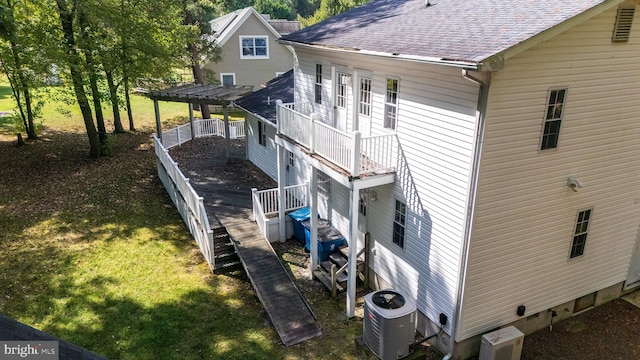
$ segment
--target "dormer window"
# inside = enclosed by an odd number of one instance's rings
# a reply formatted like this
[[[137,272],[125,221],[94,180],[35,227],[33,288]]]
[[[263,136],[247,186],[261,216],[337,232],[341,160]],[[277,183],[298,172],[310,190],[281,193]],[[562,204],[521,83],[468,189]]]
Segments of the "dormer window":
[[[240,55],[241,59],[269,59],[268,48],[268,36],[240,36],[240,47],[241,53]]]
[[[623,6],[618,9],[612,40],[614,42],[628,42],[629,40],[631,29],[635,11],[635,6]]]

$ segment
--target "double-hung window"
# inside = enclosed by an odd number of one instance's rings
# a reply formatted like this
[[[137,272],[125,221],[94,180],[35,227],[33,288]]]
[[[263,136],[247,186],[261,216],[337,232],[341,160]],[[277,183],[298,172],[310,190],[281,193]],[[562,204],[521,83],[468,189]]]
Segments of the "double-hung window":
[[[260,145],[265,146],[266,146],[267,141],[266,138],[266,124],[261,121],[259,121],[258,124],[258,140]]]
[[[384,128],[395,130],[397,123],[398,94],[398,79],[388,78],[386,84],[385,110],[384,117]]]
[[[585,247],[588,232],[589,228],[589,224],[591,219],[592,209],[587,209],[589,210],[580,211],[577,216],[572,243],[570,254],[570,258],[577,257],[583,255]]]
[[[406,204],[396,199],[395,205],[393,227],[393,242],[402,248],[404,248],[405,233],[406,213]]]
[[[543,131],[541,139],[540,150],[552,149],[557,147],[559,137],[560,129],[566,97],[567,89],[553,89],[549,91],[547,104]]]
[[[220,76],[221,80],[221,84],[227,86],[231,86],[236,84],[235,73],[221,73]]]
[[[241,59],[269,59],[268,46],[268,36],[240,36]]]
[[[322,103],[322,64],[316,64],[315,67],[315,82],[314,91],[315,99],[315,103],[320,104]]]

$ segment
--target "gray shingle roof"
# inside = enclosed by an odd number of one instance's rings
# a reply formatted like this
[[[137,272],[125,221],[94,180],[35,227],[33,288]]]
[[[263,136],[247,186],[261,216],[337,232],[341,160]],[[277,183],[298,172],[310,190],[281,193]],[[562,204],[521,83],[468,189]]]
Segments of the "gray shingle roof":
[[[276,122],[276,100],[281,100],[285,103],[290,103],[294,101],[294,95],[293,91],[294,85],[294,81],[293,70],[290,70],[284,74],[267,82],[266,87],[241,98],[233,102],[238,106],[244,110],[252,113],[275,124]]]
[[[390,54],[402,57],[430,58],[439,61],[456,61],[477,64],[569,19],[605,2],[615,2],[606,0],[430,0],[431,6],[426,6],[426,0],[373,0],[366,4],[281,38],[286,42],[307,44],[342,49]]]

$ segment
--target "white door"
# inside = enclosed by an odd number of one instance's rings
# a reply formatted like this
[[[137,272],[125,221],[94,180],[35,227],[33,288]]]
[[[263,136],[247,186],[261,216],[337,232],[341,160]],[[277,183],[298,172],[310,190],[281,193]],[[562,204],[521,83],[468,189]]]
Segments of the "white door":
[[[371,76],[360,76],[358,80],[358,90],[357,95],[358,129],[363,137],[371,135],[371,117],[372,83]]]
[[[343,131],[347,131],[347,114],[348,94],[349,76],[347,73],[346,69],[339,68],[335,68],[334,75],[334,104],[334,115],[333,126],[339,130]]]
[[[627,279],[625,285],[625,289],[633,287],[640,286],[640,226],[636,238],[636,242],[635,246],[634,251],[631,258],[629,268]]]

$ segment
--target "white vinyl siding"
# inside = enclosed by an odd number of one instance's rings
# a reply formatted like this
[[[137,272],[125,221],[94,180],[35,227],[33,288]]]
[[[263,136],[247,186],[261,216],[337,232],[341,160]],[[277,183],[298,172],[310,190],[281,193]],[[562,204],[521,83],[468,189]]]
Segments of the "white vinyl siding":
[[[248,112],[245,117],[247,133],[246,139],[247,143],[247,156],[249,160],[274,180],[277,180],[277,152],[274,139],[276,130],[275,127],[266,125]],[[263,125],[265,146],[260,144],[259,129]]]
[[[381,277],[416,301],[419,310],[437,323],[440,312],[452,319],[458,273],[474,140],[478,87],[462,77],[459,69],[355,55],[341,57],[339,53],[314,51],[309,49],[296,48],[299,67],[295,70],[296,101],[314,103],[315,63],[346,65],[350,73],[356,68],[366,68],[371,75],[371,136],[388,134],[389,130],[384,128],[384,109],[388,69],[393,69],[393,75],[401,79],[398,97],[398,122],[397,135],[403,151],[396,184],[374,188],[378,200],[369,202],[367,209],[367,228],[371,235],[371,248],[376,250],[376,255],[371,257],[371,267]],[[348,229],[349,191],[341,186],[334,186],[332,190],[331,221],[344,235]],[[406,199],[407,205],[405,240],[404,249],[394,244],[390,220],[394,218],[395,199]],[[323,117],[333,116],[331,107],[317,106],[315,110]],[[352,118],[354,109],[358,111],[358,98],[350,100],[348,119]],[[351,91],[356,98],[358,94],[357,89]],[[449,331],[450,322],[444,330]]]
[[[488,111],[465,288],[459,341],[520,319],[515,312],[518,305],[526,305],[527,315],[542,311],[625,280],[640,218],[640,160],[640,125],[638,121],[640,84],[640,29],[634,28],[628,44],[611,43],[611,33],[618,10],[614,8],[505,62],[504,69],[493,74],[490,87]],[[541,131],[541,114],[545,111],[548,89],[559,84],[570,87],[570,101],[564,111],[560,146],[553,152],[538,151]],[[569,248],[577,209],[597,208],[597,217],[589,230],[587,248],[583,256],[569,260]],[[570,175],[585,183],[579,192],[573,192],[565,182]]]

